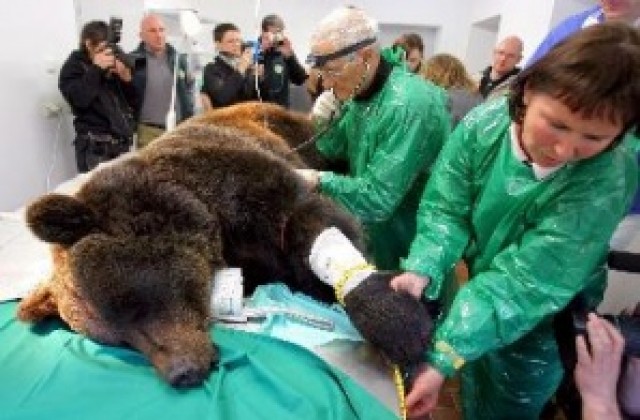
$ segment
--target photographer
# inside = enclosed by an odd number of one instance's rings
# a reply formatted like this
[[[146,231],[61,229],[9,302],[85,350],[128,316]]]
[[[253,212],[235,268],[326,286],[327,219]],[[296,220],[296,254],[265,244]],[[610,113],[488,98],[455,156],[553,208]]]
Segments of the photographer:
[[[221,23],[214,28],[213,35],[218,54],[213,62],[206,65],[203,72],[203,82],[200,95],[204,110],[222,107],[255,98],[254,80],[253,52],[251,48],[243,48],[241,33],[233,23]]]
[[[62,67],[59,76],[59,89],[73,111],[76,137],[74,142],[78,172],[86,172],[102,162],[109,160],[129,150],[132,143],[133,128],[132,109],[135,103],[135,92],[131,83],[132,78],[131,70],[115,57],[113,51],[108,45],[108,25],[102,21],[93,21],[86,24],[81,31],[79,49],[72,52]]]
[[[259,84],[259,95],[262,100],[275,103],[287,108],[289,107],[289,84],[303,85],[307,77],[306,72],[295,56],[291,42],[284,34],[284,22],[279,16],[272,14],[262,18],[262,33],[259,40],[260,46],[260,51],[256,60],[264,73]]]

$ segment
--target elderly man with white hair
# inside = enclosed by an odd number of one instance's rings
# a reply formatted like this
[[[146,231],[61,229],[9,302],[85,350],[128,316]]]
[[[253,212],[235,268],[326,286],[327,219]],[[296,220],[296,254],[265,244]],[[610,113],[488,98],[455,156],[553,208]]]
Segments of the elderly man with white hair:
[[[446,110],[446,94],[439,88],[408,72],[402,62],[390,54],[389,50],[381,51],[378,42],[378,24],[363,11],[354,7],[343,7],[334,11],[320,22],[311,39],[311,53],[306,62],[319,72],[325,89],[329,89],[318,97],[312,111],[312,117],[321,131],[315,145],[320,154],[330,159],[348,162],[348,173],[319,172],[306,170],[299,171],[312,189],[316,189],[341,204],[364,224],[369,240],[369,252],[379,269],[398,269],[401,258],[406,257],[409,245],[416,232],[415,220],[418,204],[428,176],[449,131],[449,117]]]

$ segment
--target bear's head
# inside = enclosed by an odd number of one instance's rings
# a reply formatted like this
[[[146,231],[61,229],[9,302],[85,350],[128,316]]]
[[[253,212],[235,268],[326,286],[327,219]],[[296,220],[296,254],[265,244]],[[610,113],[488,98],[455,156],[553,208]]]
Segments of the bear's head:
[[[220,250],[213,250],[219,234],[215,219],[204,204],[183,188],[167,182],[154,182],[143,168],[143,162],[132,160],[99,171],[73,196],[53,194],[42,197],[27,208],[27,222],[36,236],[54,245],[54,272],[49,292],[59,316],[74,329],[100,342],[130,346],[144,353],[163,377],[174,386],[190,386],[200,384],[217,358],[217,352],[209,338],[211,280],[214,270],[222,265]],[[19,316],[30,321],[28,297],[21,305]]]

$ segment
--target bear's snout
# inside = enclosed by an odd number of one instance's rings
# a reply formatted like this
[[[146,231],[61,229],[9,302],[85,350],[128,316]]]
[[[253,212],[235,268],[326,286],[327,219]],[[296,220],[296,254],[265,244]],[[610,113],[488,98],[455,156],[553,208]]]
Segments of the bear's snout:
[[[196,360],[192,358],[182,356],[172,357],[169,363],[166,374],[167,380],[172,386],[179,388],[198,386],[208,377],[211,363],[205,367],[201,360]]]
[[[170,323],[166,320],[162,322],[155,322],[146,325],[146,328],[138,329],[126,338],[126,342],[132,347],[143,353],[149,360],[161,377],[171,385],[175,387],[188,387],[199,386],[208,376],[213,365],[218,362],[219,355],[217,347],[212,343],[207,329],[202,329],[195,325],[176,323]]]

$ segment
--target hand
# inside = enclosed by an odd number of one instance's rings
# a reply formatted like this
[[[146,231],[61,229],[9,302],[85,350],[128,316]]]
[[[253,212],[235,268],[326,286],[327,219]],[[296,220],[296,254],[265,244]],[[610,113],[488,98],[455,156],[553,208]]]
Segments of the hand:
[[[288,37],[285,36],[281,44],[277,46],[277,50],[284,56],[288,58],[292,56],[293,54],[293,48],[291,42]]]
[[[111,72],[117,75],[121,80],[125,82],[129,82],[132,80],[132,76],[131,69],[124,65],[121,61],[116,59],[115,61],[115,65],[111,70]]]
[[[610,418],[618,412],[616,390],[621,364],[621,360],[624,347],[624,339],[618,330],[611,323],[590,312],[586,325],[590,346],[590,352],[587,348],[586,342],[583,336],[576,337],[577,362],[574,374],[576,385],[582,397],[585,418],[600,418],[596,416],[604,416],[601,418]]]
[[[421,417],[433,411],[437,405],[439,393],[441,388],[444,383],[445,378],[442,374],[432,367],[425,363],[418,370],[409,393],[406,398],[407,410],[410,417]]]
[[[302,178],[308,187],[309,191],[316,191],[318,187],[320,179],[321,173],[322,172],[311,169],[295,169],[296,173]]]
[[[322,125],[328,123],[339,116],[340,108],[340,102],[331,90],[327,90],[319,95],[314,104],[311,113],[312,119],[318,124]]]
[[[408,293],[417,299],[421,299],[424,290],[428,285],[431,280],[427,277],[420,276],[414,273],[409,272],[405,272],[393,278],[390,282],[391,288],[397,292],[403,291]]]
[[[112,50],[106,46],[106,43],[102,43],[101,45],[97,47],[92,57],[93,64],[102,69],[105,70],[115,67],[115,58]]]
[[[253,65],[253,53],[252,49],[248,48],[246,48],[242,53],[239,60],[238,67],[238,71],[242,74],[244,75],[249,68]]]

